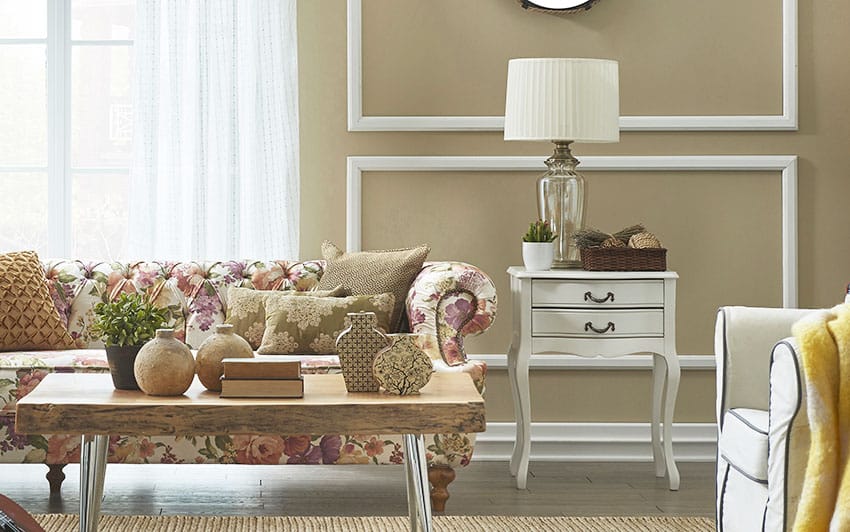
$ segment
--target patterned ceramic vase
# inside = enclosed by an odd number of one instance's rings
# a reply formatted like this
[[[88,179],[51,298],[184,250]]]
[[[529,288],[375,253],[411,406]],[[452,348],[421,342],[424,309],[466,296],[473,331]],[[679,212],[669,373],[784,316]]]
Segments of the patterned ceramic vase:
[[[186,392],[192,383],[195,372],[195,361],[188,346],[175,338],[173,329],[157,329],[155,338],[147,342],[138,353],[134,365],[134,370],[137,382],[142,391],[149,395],[158,395],[163,396],[180,395]]]
[[[230,324],[217,324],[215,333],[206,339],[199,347],[196,358],[196,371],[200,381],[210,391],[221,391],[221,379],[224,370],[222,362],[223,358],[252,358],[254,354],[250,344],[240,336],[233,333],[234,326]]]
[[[371,312],[347,313],[351,325],[341,332],[336,342],[336,346],[346,387],[349,392],[374,392],[379,390],[379,385],[373,374],[373,366],[375,358],[378,352],[390,345],[390,340],[377,326],[377,318],[375,313]]]
[[[390,336],[393,341],[392,345],[380,351],[374,362],[373,369],[376,380],[388,393],[400,395],[415,394],[428,383],[434,370],[431,360],[417,343],[418,334],[395,334]]]

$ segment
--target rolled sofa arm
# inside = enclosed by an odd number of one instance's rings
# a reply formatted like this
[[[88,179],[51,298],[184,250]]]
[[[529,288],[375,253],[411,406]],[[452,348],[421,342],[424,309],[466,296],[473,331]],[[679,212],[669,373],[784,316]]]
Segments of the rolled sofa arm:
[[[765,515],[764,530],[791,530],[802,491],[810,441],[809,419],[807,411],[804,373],[795,338],[787,338],[776,344],[771,355],[768,451],[768,500]]]
[[[467,359],[463,344],[464,336],[481,334],[492,325],[497,309],[497,299],[495,286],[489,276],[475,266],[461,262],[427,262],[414,281],[406,299],[406,306],[411,332],[431,337],[426,343],[439,351],[439,355],[448,366],[455,366],[465,363]]]

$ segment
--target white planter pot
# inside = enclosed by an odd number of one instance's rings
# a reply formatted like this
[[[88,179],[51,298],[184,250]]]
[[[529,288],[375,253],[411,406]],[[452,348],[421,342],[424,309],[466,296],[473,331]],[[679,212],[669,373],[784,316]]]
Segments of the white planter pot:
[[[554,242],[522,242],[522,250],[523,260],[526,270],[531,271],[545,271],[551,269],[554,257]]]

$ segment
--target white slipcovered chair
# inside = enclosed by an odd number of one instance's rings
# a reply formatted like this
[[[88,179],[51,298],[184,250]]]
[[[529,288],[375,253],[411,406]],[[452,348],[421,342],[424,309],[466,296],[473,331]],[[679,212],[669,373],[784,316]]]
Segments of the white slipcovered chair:
[[[723,307],[718,312],[715,334],[715,351],[717,362],[717,419],[719,432],[716,479],[717,529],[723,532],[783,531],[791,529],[799,500],[809,447],[809,425],[803,376],[795,341],[791,337],[791,325],[810,310],[740,307]]]

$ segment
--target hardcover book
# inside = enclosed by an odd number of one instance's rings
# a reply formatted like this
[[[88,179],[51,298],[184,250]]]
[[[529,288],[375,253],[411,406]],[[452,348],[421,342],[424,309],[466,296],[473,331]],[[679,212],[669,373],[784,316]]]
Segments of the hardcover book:
[[[282,361],[259,358],[226,358],[222,360],[224,371],[224,378],[231,379],[297,379],[301,378],[301,366],[300,361]]]
[[[221,382],[223,386],[219,397],[228,398],[298,398],[303,397],[303,379],[243,379],[223,378]]]

